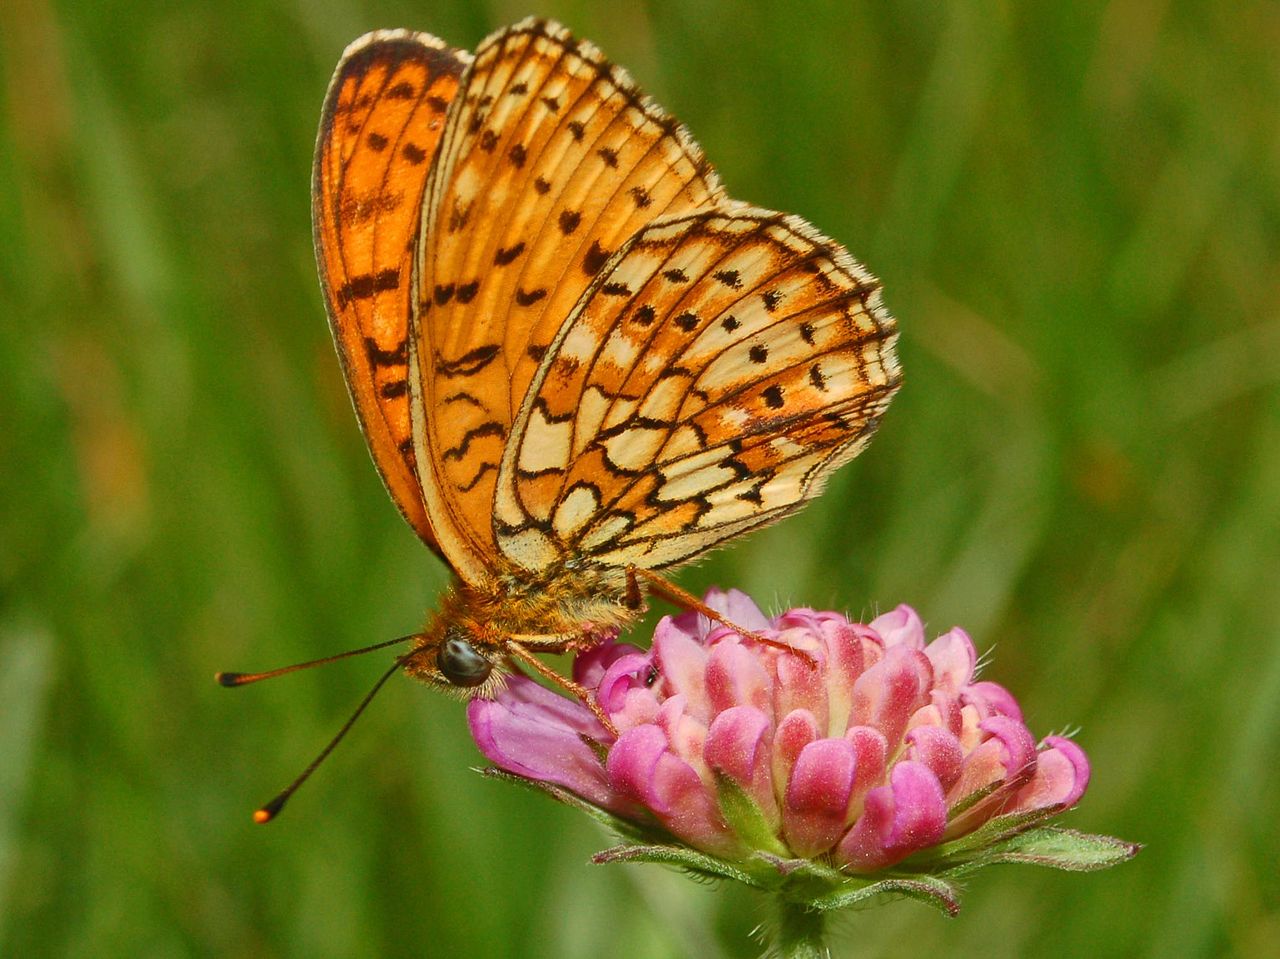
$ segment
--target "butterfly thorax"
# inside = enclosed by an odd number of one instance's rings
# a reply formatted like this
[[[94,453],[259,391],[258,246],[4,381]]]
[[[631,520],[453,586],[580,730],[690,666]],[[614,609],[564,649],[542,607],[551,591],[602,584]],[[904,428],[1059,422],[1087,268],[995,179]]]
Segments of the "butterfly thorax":
[[[624,584],[595,570],[532,579],[509,575],[480,588],[456,580],[447,591],[422,632],[405,671],[428,684],[483,695],[496,680],[489,679],[489,669],[509,667],[512,642],[529,651],[555,653],[591,647],[610,634],[632,623],[642,611],[627,604]],[[449,656],[461,656],[464,675],[470,662],[476,682],[460,682],[448,667]]]

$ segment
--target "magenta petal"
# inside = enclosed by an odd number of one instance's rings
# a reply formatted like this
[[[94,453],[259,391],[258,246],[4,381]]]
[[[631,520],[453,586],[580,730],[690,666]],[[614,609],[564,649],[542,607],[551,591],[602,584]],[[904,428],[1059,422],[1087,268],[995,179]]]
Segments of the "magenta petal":
[[[713,588],[704,595],[703,602],[730,622],[744,629],[754,631],[766,631],[771,629],[773,624],[746,593],[736,589],[725,591]]]
[[[773,782],[781,786],[789,781],[794,764],[804,747],[819,737],[820,733],[816,722],[812,714],[805,710],[796,710],[784,717],[774,733],[771,768]]]
[[[795,763],[785,792],[783,822],[785,838],[793,852],[799,857],[808,858],[825,852],[834,846],[846,828],[846,817],[855,777],[856,754],[852,744],[847,739],[821,739],[810,743],[803,748]]]
[[[1084,751],[1074,742],[1063,737],[1051,736],[1043,741],[1046,747],[1037,753],[1035,775],[1017,794],[1012,805],[1014,811],[1027,811],[1060,805],[1066,808],[1076,804],[1086,789],[1090,778],[1090,766]]]
[[[923,651],[925,645],[925,639],[923,623],[914,609],[902,603],[893,610],[878,617],[869,624],[883,640],[885,647],[902,646]]]
[[[709,767],[728,776],[741,786],[748,787],[755,778],[761,760],[766,758],[764,746],[770,723],[764,712],[751,706],[736,706],[719,713],[707,733],[704,749],[704,756]]]
[[[800,708],[812,713],[820,730],[827,731],[829,718],[825,675],[825,650],[812,653],[819,662],[815,663],[797,655],[785,652],[780,653],[774,658],[777,680],[774,690],[774,714],[784,716]],[[778,637],[785,641],[788,635],[784,633]]]
[[[762,711],[749,706],[737,706],[726,710],[716,717],[707,733],[703,757],[710,769],[727,777],[749,795],[768,823],[777,826],[778,813],[771,775],[771,733],[769,717]]]
[[[734,838],[724,824],[712,795],[693,768],[668,750],[664,733],[655,726],[645,725],[623,733],[610,752],[607,761],[608,778],[614,789],[646,806],[674,834],[694,846],[718,854],[729,854],[737,849]]]
[[[856,770],[850,803],[859,804],[869,789],[883,780],[888,759],[888,745],[883,735],[876,729],[866,726],[855,726],[846,731],[845,737],[853,746],[856,758]]]
[[[934,844],[942,837],[946,824],[946,804],[942,789],[933,773],[922,764],[910,761],[900,761],[892,769],[889,785],[878,787],[868,794],[863,812],[840,845],[839,856],[853,871],[868,872],[897,862],[914,852]]]
[[[983,681],[969,685],[961,694],[961,702],[976,705],[983,719],[993,715],[1004,715],[1022,723],[1023,715],[1018,702],[1009,691],[995,682]]]
[[[929,699],[928,691],[931,680],[932,666],[921,651],[902,646],[892,646],[886,650],[884,658],[865,672],[854,684],[852,718],[855,724],[876,726],[892,744],[897,744],[906,728],[910,716]]]
[[[907,757],[928,767],[935,775],[944,791],[950,789],[958,780],[962,772],[963,751],[958,739],[947,730],[934,726],[920,726],[911,730],[905,738],[908,745]]]
[[[976,662],[976,653],[971,639],[965,631],[956,627],[931,642],[924,650],[932,665],[935,686],[954,694],[971,681]]]
[[[611,715],[624,707],[628,691],[643,686],[650,666],[650,656],[628,646],[628,652],[612,658],[608,665],[596,679],[594,686],[598,703]]]
[[[1008,717],[994,716],[981,722],[978,727],[987,736],[965,758],[960,778],[949,790],[949,797],[952,803],[958,803],[977,791],[1002,782],[1011,787],[1018,785],[1033,774],[1035,766],[1035,744],[1031,735],[1024,725]],[[965,814],[972,820],[973,809]]]
[[[656,627],[652,650],[653,663],[658,669],[663,693],[667,695],[683,694],[687,699],[692,712],[709,723],[712,709],[707,696],[705,675],[708,653],[703,644],[675,626],[671,617],[665,617]]]
[[[507,688],[494,700],[475,698],[468,704],[467,717],[472,735],[484,756],[503,770],[528,778],[560,785],[601,806],[617,810],[625,806],[612,794],[598,756],[583,740],[583,734],[602,739],[605,733],[592,714],[579,704],[556,694],[523,677],[516,676],[509,679]]]
[[[712,646],[706,669],[706,692],[714,710],[723,710],[740,705],[752,706],[760,710],[768,709],[771,696],[772,680],[759,655],[735,639],[726,638]]]
[[[586,688],[594,690],[606,672],[618,659],[633,655],[644,655],[643,651],[632,645],[610,641],[586,649],[576,656],[573,665],[573,680]]]

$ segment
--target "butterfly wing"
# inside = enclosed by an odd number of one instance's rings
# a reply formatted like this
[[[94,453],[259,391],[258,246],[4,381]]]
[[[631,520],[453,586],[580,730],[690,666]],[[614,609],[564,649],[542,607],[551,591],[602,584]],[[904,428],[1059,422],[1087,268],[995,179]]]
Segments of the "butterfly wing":
[[[448,118],[438,158],[428,181],[415,292],[416,327],[411,350],[415,448],[419,463],[430,462],[437,482],[424,487],[429,515],[452,566],[469,583],[485,582],[499,556],[494,538],[493,497],[498,468],[514,417],[553,337],[614,250],[655,218],[710,207],[722,198],[718,180],[685,130],[640,92],[623,71],[607,62],[597,49],[550,22],[529,20],[491,36],[477,50]]]
[[[842,248],[800,219],[731,202],[713,210],[660,220],[638,233],[610,260],[552,342],[513,427],[512,440],[497,477],[495,520],[499,547],[510,562],[532,573],[570,557],[581,566],[662,568],[687,561],[733,536],[788,515],[818,493],[830,472],[863,449],[899,384],[895,322],[880,303],[879,282]]]
[[[313,170],[313,224],[316,253],[332,331],[350,394],[373,458],[393,500],[420,537],[437,550],[435,536],[425,510],[411,437],[407,375],[412,247],[418,228],[423,187],[443,129],[445,114],[469,56],[428,35],[403,31],[381,31],[363,36],[347,48],[331,82],[324,105]]]

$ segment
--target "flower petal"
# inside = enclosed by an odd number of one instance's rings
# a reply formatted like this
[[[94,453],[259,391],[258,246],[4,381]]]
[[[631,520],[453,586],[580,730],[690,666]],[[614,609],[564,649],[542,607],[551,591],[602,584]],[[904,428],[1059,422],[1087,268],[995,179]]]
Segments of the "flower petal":
[[[770,719],[764,712],[751,706],[736,706],[719,713],[707,733],[704,749],[704,760],[712,770],[729,778],[751,797],[767,821],[775,827],[778,823],[778,810],[772,783],[770,758],[771,752]]]
[[[911,853],[937,843],[944,833],[947,811],[943,791],[932,771],[920,763],[907,760],[895,764],[890,775],[890,784],[872,790],[867,796],[864,811],[839,846],[838,857],[853,872],[870,872],[901,860]]]
[[[845,831],[847,811],[854,783],[857,757],[852,743],[845,739],[819,739],[808,744],[802,749],[793,767],[790,780],[787,784],[783,809],[783,829],[787,843],[798,857],[810,858],[830,850]]]
[[[495,700],[477,698],[468,703],[467,716],[472,735],[482,753],[499,768],[527,778],[560,785],[602,807],[617,810],[629,807],[610,788],[599,758],[582,737],[587,736],[602,741],[607,735],[593,715],[579,703],[558,695],[523,676],[512,676],[502,696]]]
[[[932,664],[935,687],[954,693],[971,681],[976,662],[976,653],[971,639],[964,630],[956,627],[928,644],[924,651]]]
[[[1012,811],[1028,811],[1059,805],[1068,808],[1076,804],[1086,789],[1090,778],[1090,766],[1083,750],[1072,740],[1051,735],[1044,740],[1044,748],[1037,753],[1035,775],[1016,795],[1012,805]]]
[[[925,646],[924,628],[920,617],[912,607],[902,604],[891,611],[877,617],[869,624],[883,639],[886,648],[896,646],[904,646],[912,649],[923,650]]]
[[[855,724],[876,726],[893,746],[900,741],[912,713],[927,702],[932,670],[932,666],[921,651],[899,645],[887,648],[884,658],[869,669],[854,683],[852,720]]]

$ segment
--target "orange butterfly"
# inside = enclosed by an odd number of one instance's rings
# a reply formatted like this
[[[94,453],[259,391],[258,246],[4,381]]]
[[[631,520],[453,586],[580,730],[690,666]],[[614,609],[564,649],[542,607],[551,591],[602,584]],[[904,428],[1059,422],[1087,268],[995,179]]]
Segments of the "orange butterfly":
[[[321,279],[346,380],[372,456],[393,499],[421,539],[454,570],[456,581],[402,663],[411,674],[438,686],[485,694],[498,680],[495,669],[521,662],[587,696],[532,655],[583,648],[639,616],[641,587],[693,601],[653,572],[687,562],[731,538],[790,514],[818,493],[832,471],[864,448],[900,382],[894,321],[881,304],[877,279],[802,219],[730,200],[690,134],[595,49],[552,22],[531,19],[491,35],[472,56],[425,34],[396,31],[368,33],[345,50],[325,100],[314,169],[314,232]]]

